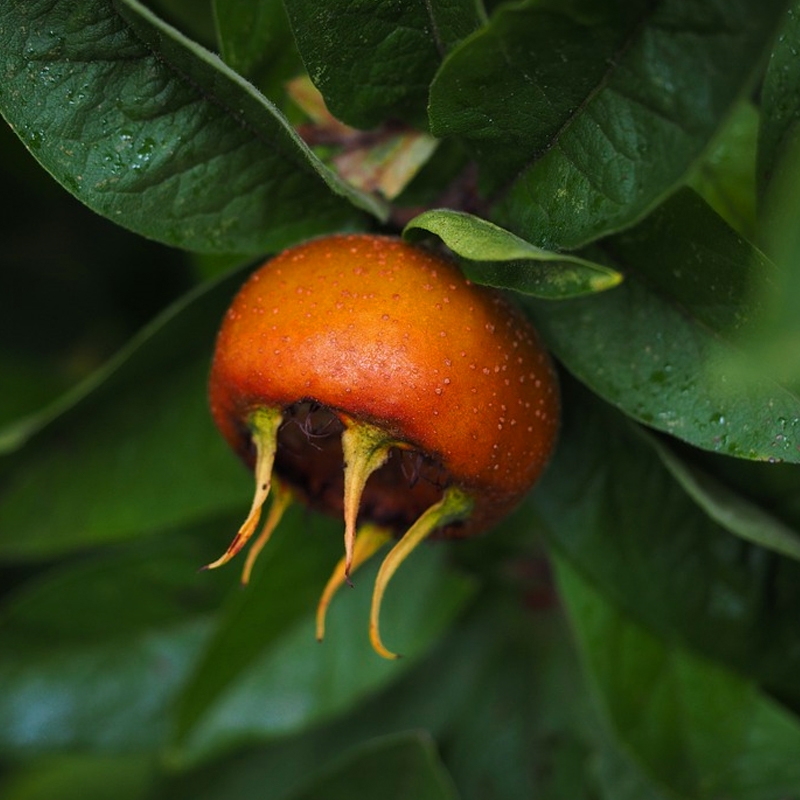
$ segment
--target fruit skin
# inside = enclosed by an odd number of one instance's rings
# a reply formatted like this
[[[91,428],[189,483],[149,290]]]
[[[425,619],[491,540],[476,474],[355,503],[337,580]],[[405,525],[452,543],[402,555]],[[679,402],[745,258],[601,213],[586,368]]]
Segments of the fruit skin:
[[[469,283],[451,262],[399,239],[370,235],[341,235],[314,240],[281,253],[254,273],[241,289],[222,323],[211,371],[210,398],[213,417],[230,446],[251,466],[254,458],[247,421],[259,407],[288,408],[305,399],[328,408],[343,419],[369,423],[444,467],[443,481],[460,486],[475,501],[470,519],[439,530],[439,534],[462,537],[481,531],[506,514],[533,484],[548,461],[556,438],[559,418],[558,386],[551,363],[528,320],[497,292]],[[400,473],[396,472],[366,494],[362,514],[401,531],[441,494],[441,489],[418,480],[407,510],[401,509],[410,486],[394,486]],[[341,513],[340,450],[321,449],[317,469],[325,475],[303,487],[307,501],[331,513]],[[326,495],[315,486],[334,485]],[[279,450],[275,473],[282,470]],[[313,460],[313,448],[302,461]]]

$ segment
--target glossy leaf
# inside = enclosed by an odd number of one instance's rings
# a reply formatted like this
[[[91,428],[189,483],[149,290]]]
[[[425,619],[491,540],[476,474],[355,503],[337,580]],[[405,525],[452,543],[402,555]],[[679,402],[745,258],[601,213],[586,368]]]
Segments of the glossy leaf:
[[[466,40],[448,56],[431,85],[429,114],[432,132],[439,137],[455,136],[464,137],[483,168],[482,181],[489,190],[501,187],[532,160],[546,152],[564,128],[606,79],[610,61],[623,49],[645,6],[643,2],[609,3],[543,3],[529,2],[500,5],[486,25]]]
[[[589,294],[608,289],[618,284],[622,278],[620,274],[601,264],[573,255],[543,250],[486,220],[466,213],[445,209],[425,211],[406,225],[403,235],[412,240],[419,238],[420,232],[427,231],[438,236],[448,248],[464,259],[463,270],[469,278],[479,283],[511,289],[540,298],[559,299]]]
[[[214,0],[213,6],[221,55],[226,64],[258,86],[270,91],[266,93],[273,98],[281,89],[281,83],[288,80],[301,71],[302,67],[283,3],[278,0]]]
[[[760,118],[758,109],[748,100],[740,103],[707,153],[688,178],[687,184],[700,194],[713,209],[735,230],[747,239],[754,240],[757,233],[756,153]]]
[[[753,355],[766,369],[800,393],[800,386],[800,316],[797,311],[800,300],[800,232],[797,223],[797,205],[800,198],[800,143],[788,145],[780,160],[780,169],[773,179],[762,207],[761,232],[765,247],[777,264],[776,278],[769,286],[763,287],[762,298],[765,308],[761,324],[747,338],[747,343]]]
[[[474,615],[473,621],[494,629],[491,637],[484,630],[481,670],[471,685],[463,688],[467,701],[457,706],[442,739],[446,762],[465,800],[480,800],[489,796],[496,800],[516,800],[523,797],[567,798],[585,800],[595,796],[596,785],[591,764],[599,753],[592,735],[594,718],[565,619],[558,607],[521,607],[520,596],[483,596],[484,607]],[[497,619],[504,619],[503,629],[497,630]],[[505,566],[513,568],[513,560]]]
[[[762,507],[728,487],[703,470],[688,462],[667,446],[652,437],[651,444],[668,470],[695,502],[716,522],[726,529],[748,541],[789,557],[800,560],[800,533]]]
[[[174,700],[210,633],[210,613],[220,600],[220,581],[210,581],[191,567],[207,556],[207,532],[195,529],[186,535],[135,547],[51,571],[7,601],[0,612],[0,674],[4,691],[0,695],[0,749],[18,755],[85,749],[99,751],[158,752],[168,733],[168,719],[163,709]]]
[[[272,738],[259,746],[231,752],[218,759],[166,776],[161,791],[156,795],[161,800],[223,800],[252,797],[269,784],[271,798],[283,800],[309,782],[312,766],[315,771],[328,770],[348,751],[366,741],[412,730],[424,730],[438,738],[460,706],[476,689],[475,679],[482,671],[486,656],[485,649],[475,646],[484,639],[470,624],[459,623],[455,631],[444,638],[427,658],[406,672],[396,681],[362,700],[343,714],[291,736]],[[429,681],[430,674],[447,674],[452,678],[446,683]],[[485,619],[483,630],[493,637],[497,627]],[[315,648],[337,647],[334,639]]]
[[[319,3],[314,0],[286,0],[286,6],[295,36],[310,77],[322,93],[331,112],[335,117],[357,128],[374,128],[389,119],[420,124],[424,122],[429,83],[446,51],[480,24],[478,4],[469,0],[442,0],[387,3],[370,0]]]
[[[258,583],[234,601],[183,697],[176,730],[175,757],[192,761],[245,740],[274,738],[307,729],[340,712],[407,672],[438,639],[471,594],[469,581],[447,570],[442,550],[427,549],[403,565],[388,590],[381,623],[386,641],[395,641],[404,658],[397,661],[382,660],[370,647],[367,634],[371,593],[379,557],[353,577],[355,590],[339,592],[330,609],[325,641],[320,644],[315,639],[313,614],[324,583],[340,556],[342,525],[327,525],[321,531],[327,542],[295,525],[289,536],[282,530],[281,552],[276,549]]]
[[[636,419],[704,449],[749,459],[800,462],[800,396],[795,387],[764,371],[745,344],[745,334],[754,329],[763,316],[762,287],[775,279],[775,266],[730,229],[689,191],[678,194],[638,227],[605,243],[604,249],[627,278],[616,290],[593,297],[531,306],[543,336],[565,366],[592,389]]]
[[[186,739],[207,712],[224,695],[264,652],[268,653],[277,639],[314,608],[322,587],[338,557],[336,537],[331,536],[331,526],[315,516],[313,530],[303,532],[302,517],[295,507],[284,518],[258,562],[247,588],[230,597],[223,611],[223,617],[212,639],[183,691],[176,712],[173,734],[177,747],[182,749]],[[236,562],[228,566],[227,572],[238,571]]]
[[[217,325],[242,277],[236,273],[170,309],[104,369],[52,407],[7,429],[4,438],[8,445],[18,445],[38,430],[38,437],[22,451],[4,460],[10,475],[0,488],[0,556],[6,559],[45,558],[95,544],[147,535],[245,506],[251,488],[248,474],[231,454],[212,424],[206,398],[206,381]]]
[[[457,794],[451,780],[442,766],[433,741],[423,734],[406,734],[370,742],[347,755],[338,766],[325,775],[312,780],[307,788],[291,795],[291,800],[312,800],[323,797],[327,800],[350,800],[353,795],[353,787],[357,786],[360,794],[365,797],[380,797],[386,800],[404,800],[412,797],[416,800],[456,800]]]
[[[734,800],[761,800],[768,797],[792,797],[800,793],[800,764],[795,756],[800,748],[800,721],[746,679],[671,642],[664,641],[620,611],[589,581],[565,561],[557,560],[558,577],[588,670],[617,737],[663,786],[683,798],[725,797]]]
[[[660,639],[725,664],[793,703],[800,699],[795,677],[798,661],[789,643],[800,636],[800,564],[742,540],[713,521],[674,479],[653,450],[622,415],[567,383],[565,405],[567,414],[557,455],[534,493],[535,506],[544,519],[551,551],[583,576],[609,603]]]
[[[351,189],[323,166],[270,103],[214,56],[163,23],[134,0],[62,2],[12,1],[0,13],[0,35],[6,56],[0,96],[0,110],[36,158],[66,188],[94,210],[149,238],[196,251],[254,253],[280,247],[308,236],[359,223],[356,207],[381,215],[375,202]]]
[[[794,464],[774,464],[733,459],[705,452],[695,452],[697,457],[693,462],[701,469],[720,481],[734,492],[756,503],[796,531],[800,531],[800,468]]]
[[[779,176],[782,159],[797,149],[800,118],[800,67],[797,56],[797,47],[800,40],[800,5],[796,0],[792,0],[782,28],[771,55],[765,77],[761,97],[761,121],[758,144],[758,179],[760,192],[764,194],[774,178]]]
[[[173,800],[217,800],[252,797],[269,784],[271,799],[284,800],[314,780],[310,772],[328,772],[352,751],[376,739],[411,731],[424,731],[434,737],[463,800],[517,800],[521,797],[584,800],[607,797],[617,800],[665,800],[654,784],[602,728],[579,668],[570,630],[559,607],[531,607],[517,591],[498,590],[497,586],[478,595],[477,601],[427,657],[395,681],[323,725],[212,761],[167,780],[156,797]],[[528,565],[520,552],[487,568],[510,570]],[[350,788],[356,798],[360,796],[355,784]]]
[[[531,4],[504,7],[495,14],[489,27],[464,42],[443,65],[430,94],[433,129],[438,134],[462,135],[479,146],[479,158],[484,154],[494,190],[514,180],[494,209],[493,220],[545,249],[574,248],[632,224],[655,206],[684,179],[751,81],[785,10],[785,0],[706,3],[693,0],[662,0],[652,3],[643,2],[578,4],[573,12]]]

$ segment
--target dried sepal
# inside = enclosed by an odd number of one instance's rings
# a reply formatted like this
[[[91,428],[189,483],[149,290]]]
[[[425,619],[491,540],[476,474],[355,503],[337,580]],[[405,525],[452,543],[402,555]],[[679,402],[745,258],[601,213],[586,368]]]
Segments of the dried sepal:
[[[262,508],[269,495],[272,481],[272,474],[277,446],[278,430],[283,420],[282,410],[278,408],[263,408],[254,412],[250,420],[250,425],[252,440],[256,450],[255,473],[255,488],[253,500],[247,517],[224,554],[217,560],[207,565],[202,569],[215,569],[227,563],[243,548],[254,532],[260,519]]]
[[[451,486],[446,489],[440,501],[426,510],[399,540],[382,562],[376,580],[373,592],[369,630],[370,640],[375,651],[384,658],[394,659],[400,657],[386,648],[381,639],[379,627],[380,610],[385,590],[395,571],[419,544],[438,528],[467,519],[473,507],[473,500],[463,491],[457,487]]]
[[[345,530],[344,539],[345,547],[344,578],[348,581],[353,565],[357,520],[363,492],[370,475],[386,463],[391,448],[398,444],[381,429],[369,424],[345,419],[345,428],[342,434],[342,446],[344,461],[344,514]]]
[[[351,573],[356,570],[371,557],[392,538],[391,531],[368,522],[358,530],[355,539],[351,567]],[[338,590],[347,580],[345,571],[346,559],[344,555],[337,564],[323,591],[317,608],[316,619],[316,637],[319,642],[324,638],[326,613],[333,597]]]
[[[242,585],[248,585],[254,564],[261,551],[267,543],[280,522],[285,512],[293,500],[293,495],[289,487],[279,480],[273,480],[272,500],[266,520],[261,532],[250,548],[247,555],[241,578]]]

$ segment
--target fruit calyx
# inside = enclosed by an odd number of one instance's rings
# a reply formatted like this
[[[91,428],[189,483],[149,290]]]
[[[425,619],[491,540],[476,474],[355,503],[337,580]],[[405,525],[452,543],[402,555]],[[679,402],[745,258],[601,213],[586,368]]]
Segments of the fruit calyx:
[[[344,556],[324,591],[318,610],[318,633],[323,635],[325,612],[333,594],[367,558],[393,537],[402,537],[387,557],[373,596],[371,641],[380,655],[392,655],[382,644],[377,622],[385,586],[406,555],[428,537],[462,538],[483,532],[515,507],[541,474],[554,447],[559,417],[558,385],[553,367],[528,319],[499,293],[468,282],[452,261],[396,238],[363,234],[323,237],[284,251],[254,272],[236,296],[220,327],[209,383],[211,414],[230,447],[256,472],[256,484],[251,512],[226,553],[210,567],[228,561],[253,535],[267,497],[274,496],[265,527],[249,551],[247,571],[286,507],[293,500],[344,519]]]
[[[386,464],[392,450],[412,450],[412,446],[388,435],[376,425],[339,415],[344,427],[340,437],[344,460],[344,484],[345,554],[333,572],[319,601],[316,618],[318,641],[323,639],[327,609],[336,591],[345,583],[350,583],[350,574],[393,538],[391,528],[370,522],[357,526],[362,497],[369,477]],[[203,569],[214,569],[224,565],[243,549],[257,528],[263,508],[273,487],[273,499],[263,529],[251,547],[242,574],[242,584],[248,584],[254,562],[276,528],[292,500],[293,490],[276,474],[275,463],[281,427],[285,422],[283,409],[273,407],[259,409],[252,414],[248,425],[255,450],[255,491],[249,514],[224,554]],[[416,547],[439,528],[467,519],[474,504],[466,492],[452,485],[443,489],[441,498],[422,513],[389,552],[380,567],[373,590],[369,629],[370,640],[375,651],[384,658],[393,659],[399,655],[387,649],[381,639],[379,622],[381,606],[386,587],[397,569]]]

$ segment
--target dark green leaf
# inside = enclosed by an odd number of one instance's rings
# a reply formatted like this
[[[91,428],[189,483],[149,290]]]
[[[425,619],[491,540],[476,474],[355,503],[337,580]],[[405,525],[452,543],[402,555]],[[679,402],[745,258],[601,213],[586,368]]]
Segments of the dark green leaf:
[[[727,486],[703,470],[683,459],[674,451],[653,437],[650,442],[664,464],[673,476],[698,505],[716,522],[726,529],[748,541],[795,559],[800,560],[800,533],[760,506]]]
[[[789,10],[771,56],[764,80],[761,96],[761,123],[758,142],[758,182],[761,193],[765,193],[774,178],[780,174],[781,159],[797,150],[800,116],[800,61],[797,56],[798,43],[800,39],[800,2],[792,0]]]
[[[316,642],[313,615],[321,590],[341,555],[341,525],[328,525],[308,535],[297,518],[289,533],[281,529],[281,548],[272,548],[267,568],[257,576],[257,582],[231,604],[207,653],[182,698],[175,742],[175,757],[193,760],[243,740],[272,738],[304,730],[353,706],[356,702],[404,674],[437,641],[470,594],[470,582],[447,568],[442,550],[428,549],[413,555],[395,577],[387,593],[380,624],[386,641],[404,655],[399,661],[386,661],[374,653],[368,639],[369,607],[377,562],[354,575],[355,590],[342,590],[331,605],[324,643]]]
[[[778,518],[794,530],[800,531],[800,468],[794,464],[774,464],[733,459],[706,452],[695,452],[697,467],[718,479],[736,493],[752,500]]]
[[[760,115],[755,106],[749,101],[740,103],[709,151],[688,178],[688,185],[700,194],[729,225],[746,238],[753,239],[757,230],[756,195],[756,159],[758,130]]]
[[[565,597],[586,665],[615,732],[623,745],[659,782],[682,798],[724,797],[733,800],[762,800],[766,798],[795,797],[800,793],[800,721],[758,689],[756,684],[653,634],[614,607],[605,595],[569,564],[559,559],[557,563],[560,589]]]
[[[231,68],[265,90],[269,96],[275,96],[282,83],[302,71],[302,64],[291,31],[283,3],[279,0],[214,0],[213,4],[222,58]]]
[[[765,311],[759,327],[748,336],[747,343],[754,357],[771,373],[800,393],[800,313],[800,228],[797,223],[797,210],[800,197],[800,140],[787,147],[781,158],[779,173],[774,176],[763,207],[761,231],[765,246],[777,265],[776,280],[762,292]]]
[[[529,2],[500,5],[487,24],[448,56],[431,85],[429,116],[433,135],[464,137],[484,169],[482,180],[488,190],[500,187],[529,162],[545,153],[606,79],[610,61],[620,53],[644,9],[645,2],[543,3]]]
[[[455,630],[442,638],[429,657],[402,675],[399,680],[364,700],[337,718],[294,735],[272,741],[258,748],[241,751],[169,777],[158,796],[159,800],[224,800],[252,797],[269,785],[271,798],[283,800],[308,781],[310,768],[325,769],[349,750],[370,739],[411,730],[425,730],[437,737],[452,724],[452,720],[478,689],[476,676],[481,675],[499,628],[505,633],[506,625],[498,625],[495,617],[488,613],[479,629],[472,623],[460,623]],[[336,645],[335,640],[329,639],[316,650]],[[438,680],[443,675],[449,676],[447,681]]]
[[[195,0],[147,0],[145,5],[153,11],[161,18],[207,48],[213,48],[215,44],[215,24],[212,6],[210,2],[199,3]]]
[[[744,342],[744,336],[760,321],[763,286],[775,279],[775,266],[739,237],[689,191],[679,193],[639,226],[604,243],[604,248],[627,279],[613,291],[556,304],[528,301],[545,339],[566,367],[596,392],[638,420],[705,449],[743,458],[800,462],[800,393],[763,369]]]
[[[117,756],[68,755],[33,760],[15,771],[0,786],[4,800],[82,800],[107,800],[112,786],[115,800],[144,800],[149,797],[155,771],[153,758],[146,756]]]
[[[0,616],[0,746],[4,751],[24,755],[62,750],[129,751],[157,752],[168,733],[168,717],[163,710],[173,701],[211,633],[210,614],[219,602],[222,584],[198,573],[195,567],[208,557],[208,531],[193,529],[183,535],[144,544],[48,572],[7,601]]]
[[[3,79],[0,83],[0,110],[37,159],[64,186],[94,210],[141,234],[176,246],[201,251],[252,253],[277,248],[302,238],[358,222],[354,205],[380,215],[376,203],[346,186],[316,159],[277,110],[221,61],[158,20],[134,0],[115,1],[13,0],[0,11],[0,40],[3,46]]]
[[[464,135],[479,146],[479,158],[486,154],[487,172],[501,180],[515,179],[494,209],[494,220],[546,249],[573,248],[632,224],[650,210],[684,179],[751,81],[786,6],[785,0],[741,0],[709,3],[696,0],[661,0],[646,2],[578,4],[572,14],[534,4],[504,6],[495,14],[489,27],[464,42],[445,63],[431,90],[431,113],[435,133]]]
[[[0,372],[3,376],[4,386],[0,401],[0,454],[17,446],[24,437],[30,420],[21,423],[20,418],[29,417],[31,409],[48,405],[55,398],[61,396],[66,388],[64,377],[57,374],[49,363],[39,365],[32,359],[27,359],[18,355],[0,351]]]
[[[441,0],[388,3],[371,0],[344,1],[319,3],[315,0],[286,0],[287,11],[308,73],[323,95],[332,114],[339,119],[358,128],[373,128],[390,119],[420,124],[424,122],[428,96],[428,86],[442,58],[450,47],[481,24],[477,4],[469,0]]]
[[[614,606],[661,639],[719,661],[765,685],[768,690],[796,704],[800,699],[796,678],[799,652],[791,645],[800,635],[800,564],[750,544],[724,530],[698,506],[668,472],[648,443],[623,416],[566,382],[565,388],[565,416],[562,438],[553,463],[534,492],[534,501],[546,524],[550,546]]]
[[[457,796],[454,786],[441,763],[434,744],[427,735],[409,733],[372,741],[347,754],[341,762],[327,774],[313,780],[307,788],[291,795],[291,800],[352,800],[354,789],[362,797],[379,797],[385,800],[456,800]]]
[[[446,762],[465,800],[517,800],[523,798],[586,800],[593,797],[594,782],[589,763],[595,749],[591,734],[593,718],[567,626],[559,609],[543,607],[522,608],[522,597],[499,597],[486,593],[482,599],[488,607],[475,614],[487,628],[494,628],[493,635],[483,632],[482,669],[455,712],[442,741]],[[496,630],[500,619],[504,620],[502,630]],[[514,561],[506,566],[513,569]]]
[[[248,473],[236,462],[214,427],[207,406],[206,381],[217,325],[242,277],[237,273],[177,304],[152,325],[110,365],[51,408],[5,431],[4,439],[8,449],[39,430],[38,437],[20,452],[5,459],[9,477],[0,488],[0,554],[5,558],[42,558],[98,543],[136,537],[244,507],[251,488]]]
[[[230,690],[235,690],[242,675],[264,654],[269,654],[277,639],[293,627],[315,604],[337,557],[335,537],[331,536],[330,524],[315,516],[313,530],[304,531],[299,509],[294,508],[286,515],[260,558],[247,589],[230,597],[214,636],[183,692],[176,716],[174,735],[177,747],[182,750],[187,739],[209,711]],[[233,738],[242,736],[243,732],[237,720],[233,720]]]
[[[156,371],[169,367],[177,360],[186,360],[187,351],[198,347],[198,334],[204,331],[211,343],[216,328],[235,291],[245,278],[240,271],[236,269],[224,277],[200,286],[186,294],[166,309],[140,331],[111,359],[82,382],[41,411],[20,418],[0,428],[0,455],[12,452],[20,447],[47,425],[83,402],[101,405],[113,393],[135,385]],[[207,343],[199,348],[210,353],[210,347]]]
[[[424,660],[397,681],[323,726],[209,763],[165,783],[157,797],[172,800],[228,800],[252,797],[269,784],[271,799],[286,800],[300,786],[308,785],[310,769],[327,771],[352,749],[367,741],[411,730],[423,730],[435,737],[463,800],[518,800],[523,796],[548,800],[595,800],[600,796],[615,800],[664,800],[602,729],[584,686],[567,623],[558,607],[531,607],[520,593],[509,594],[496,586],[478,596],[470,611]],[[511,560],[503,565],[507,571],[526,569],[528,561]],[[595,778],[608,794],[597,794]]]
[[[465,275],[476,282],[514,290],[540,298],[559,299],[603,291],[618,284],[622,278],[620,274],[605,266],[573,255],[544,250],[485,220],[466,213],[444,209],[423,212],[406,225],[403,235],[413,240],[419,237],[419,231],[427,231],[436,235],[454,252],[467,261],[463,265]]]

